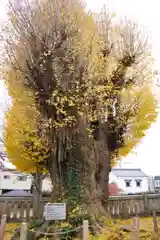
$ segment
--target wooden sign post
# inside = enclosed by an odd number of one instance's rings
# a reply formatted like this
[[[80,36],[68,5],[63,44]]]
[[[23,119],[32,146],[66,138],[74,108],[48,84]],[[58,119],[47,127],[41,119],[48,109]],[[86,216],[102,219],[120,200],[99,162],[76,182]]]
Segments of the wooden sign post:
[[[83,240],[88,240],[89,230],[89,225],[88,220],[84,220],[83,223]]]
[[[135,217],[133,219],[133,223],[135,230],[135,238],[136,240],[140,240],[140,229],[139,231],[140,226],[138,212],[139,214],[139,207],[137,203],[135,205]]]
[[[27,240],[27,237],[28,225],[26,222],[22,222],[21,225],[20,236],[20,240]]]
[[[153,221],[154,229],[154,233],[158,233],[158,226],[156,212],[156,208],[157,207],[153,206]]]

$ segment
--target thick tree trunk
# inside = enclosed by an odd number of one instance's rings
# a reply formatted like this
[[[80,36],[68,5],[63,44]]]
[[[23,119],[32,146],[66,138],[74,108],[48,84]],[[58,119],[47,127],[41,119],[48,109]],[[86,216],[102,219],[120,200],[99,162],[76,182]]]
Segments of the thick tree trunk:
[[[52,159],[52,163],[50,168],[49,169],[50,176],[52,184],[51,198],[51,202],[56,202],[59,194],[58,193],[58,188],[57,175],[57,171],[56,166],[55,159]]]
[[[100,184],[102,191],[103,194],[101,195],[103,196],[101,202],[102,200],[102,204],[106,210],[107,212],[108,204],[109,191],[108,193],[109,187],[109,176],[111,169],[109,156],[105,159],[103,159],[101,173],[100,172],[101,177],[101,181]]]
[[[108,149],[107,142],[106,134],[103,128],[103,126],[100,126],[100,140],[99,144],[98,149],[99,167],[99,183],[102,195],[101,200],[101,202],[106,211],[107,211],[108,203],[107,205],[108,199],[108,192],[109,178],[109,174],[111,169],[110,162],[110,157]]]
[[[107,166],[108,157],[108,153],[106,149],[106,146],[103,141],[95,141],[88,151],[88,154],[86,154],[86,161],[84,162],[85,166],[85,174],[84,181],[83,181],[85,189],[86,195],[86,204],[88,205],[89,211],[92,214],[96,216],[108,216],[107,211],[107,207],[108,188],[109,172]]]
[[[58,200],[61,196],[62,189],[60,175],[60,171],[61,165],[60,167],[61,162],[61,158],[60,160],[61,155],[60,153],[61,149],[59,147],[59,143],[57,143],[57,150],[55,156],[53,155],[50,156],[48,169],[50,176],[52,184],[51,201],[52,202],[57,202]]]
[[[107,216],[108,185],[109,179],[110,166],[109,155],[107,149],[107,145],[105,139],[104,133],[103,132],[100,141],[94,141],[89,144],[82,132],[82,134],[75,135],[70,135],[69,142],[63,145],[59,138],[57,142],[57,150],[55,156],[49,158],[50,165],[48,170],[50,174],[53,188],[52,191],[51,201],[56,202],[61,196],[61,190],[64,194],[64,192],[71,194],[67,197],[71,198],[76,196],[71,196],[73,193],[69,191],[72,189],[72,184],[75,185],[76,180],[77,179],[73,179],[74,182],[70,181],[68,182],[64,182],[65,179],[63,175],[64,171],[63,167],[64,161],[68,163],[66,171],[70,171],[70,167],[76,166],[75,172],[76,170],[79,175],[81,184],[84,190],[84,201],[82,201],[83,196],[80,196],[81,193],[79,192],[80,197],[75,200],[82,202],[82,204],[86,203],[88,209],[88,213],[90,213],[93,215],[103,215]],[[67,146],[69,146],[69,153],[66,158],[64,153],[68,151]],[[62,188],[65,186],[69,188],[67,189]],[[72,169],[72,175],[74,173]],[[67,183],[71,184],[68,186]]]

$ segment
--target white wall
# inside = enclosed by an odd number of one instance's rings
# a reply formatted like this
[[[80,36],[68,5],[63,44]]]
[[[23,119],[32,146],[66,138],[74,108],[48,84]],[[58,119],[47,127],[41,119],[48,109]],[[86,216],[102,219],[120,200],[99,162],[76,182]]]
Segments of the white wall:
[[[13,171],[6,171],[0,170],[0,191],[0,195],[2,194],[1,191],[2,192],[1,190],[26,190],[30,191],[32,183],[32,179],[30,175],[26,175],[22,173],[18,173]],[[43,191],[47,192],[52,190],[52,186],[51,183],[50,178],[46,178],[43,180],[42,187],[42,191]],[[24,181],[20,181],[19,178],[21,176],[26,176],[26,180]],[[6,177],[4,176],[8,176],[8,180]]]
[[[117,183],[117,177],[111,172],[110,171],[109,178],[109,183]]]
[[[112,173],[110,175],[110,181],[108,182],[113,182],[117,184],[118,188],[125,194],[132,193],[144,192],[148,191],[149,186],[148,181],[148,177],[144,177],[142,178],[139,177],[135,178],[137,177],[132,178],[128,177],[127,178],[117,177]],[[126,180],[131,180],[131,182],[130,187],[126,187],[125,179]],[[139,187],[136,186],[136,181],[134,180],[142,180],[141,182],[141,186]]]
[[[7,190],[30,190],[32,181],[31,177],[29,175],[25,175],[20,173],[16,173],[9,171],[2,171],[4,170],[0,171],[0,189]],[[24,180],[20,179],[18,178],[23,176],[26,176],[26,179]],[[8,179],[5,177],[8,176]]]
[[[42,191],[47,192],[51,192],[52,188],[51,182],[50,178],[46,178],[43,180],[42,187]]]

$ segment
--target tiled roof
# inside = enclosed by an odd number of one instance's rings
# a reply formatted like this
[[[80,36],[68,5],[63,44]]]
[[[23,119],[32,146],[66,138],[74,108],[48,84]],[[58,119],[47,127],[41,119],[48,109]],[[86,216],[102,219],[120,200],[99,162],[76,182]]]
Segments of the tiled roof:
[[[24,173],[16,169],[5,168],[1,168],[3,169],[0,169],[0,172],[9,172],[13,174],[17,174],[23,176],[30,176],[30,174]]]
[[[154,180],[160,180],[160,176],[156,176],[155,175]]]
[[[118,168],[114,168],[113,170],[112,168],[112,173],[113,173],[118,177],[147,177],[147,175],[140,170],[142,169],[126,169]]]
[[[26,191],[22,190],[12,190],[14,191],[10,191],[2,195],[2,196],[11,197],[27,197],[34,196],[32,194]]]

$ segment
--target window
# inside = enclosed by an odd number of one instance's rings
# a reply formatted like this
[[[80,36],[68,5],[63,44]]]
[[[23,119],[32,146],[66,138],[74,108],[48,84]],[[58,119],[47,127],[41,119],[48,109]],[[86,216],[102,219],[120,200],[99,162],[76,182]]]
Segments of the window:
[[[27,177],[25,176],[18,176],[17,179],[19,181],[26,181],[27,179]]]
[[[141,180],[136,180],[136,187],[141,187]]]
[[[126,187],[130,187],[131,185],[131,180],[125,180]]]
[[[4,179],[10,179],[10,176],[8,175],[4,175]]]
[[[160,181],[158,180],[156,180],[155,183],[155,187],[160,187]]]

